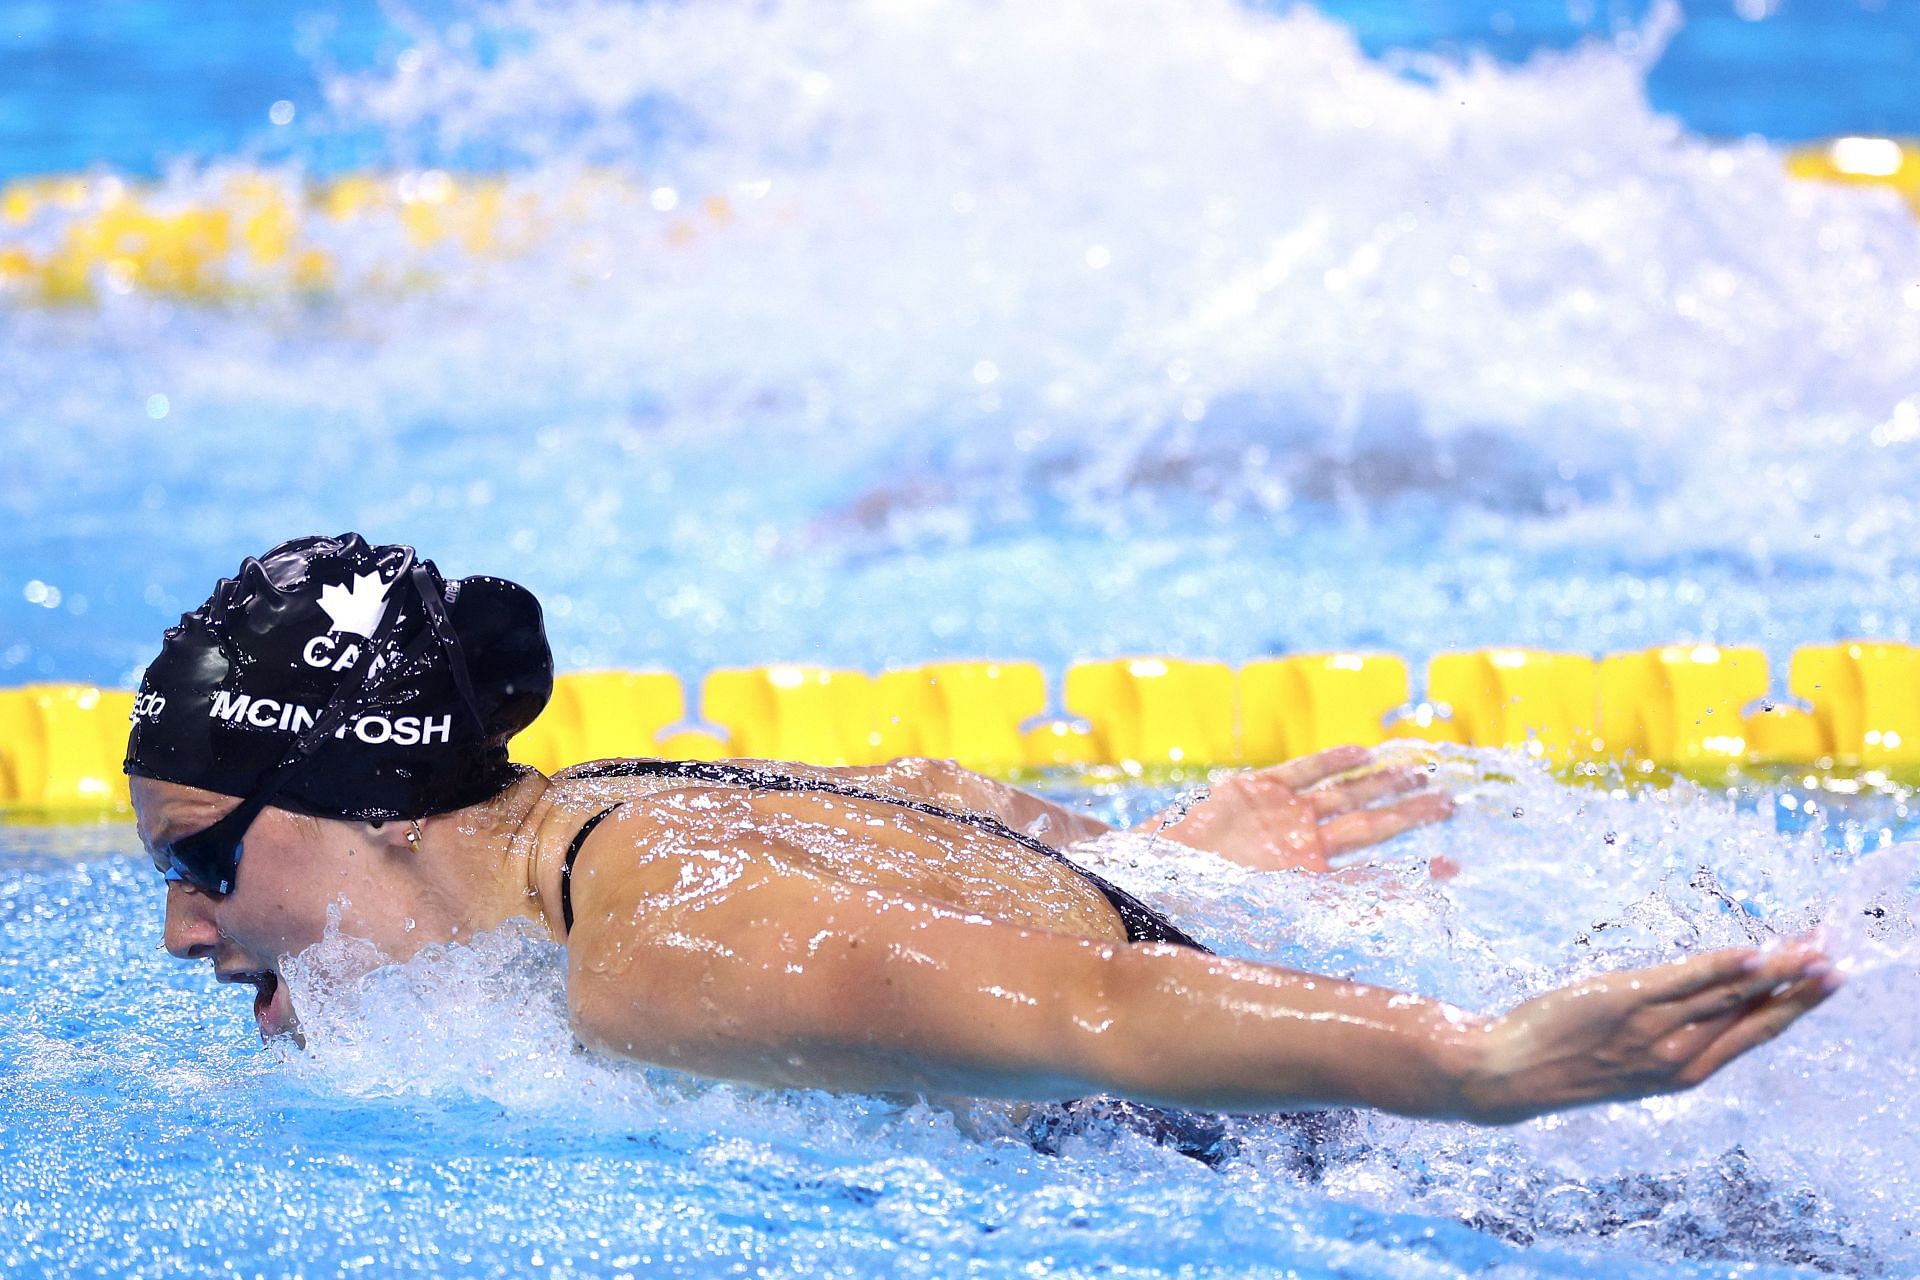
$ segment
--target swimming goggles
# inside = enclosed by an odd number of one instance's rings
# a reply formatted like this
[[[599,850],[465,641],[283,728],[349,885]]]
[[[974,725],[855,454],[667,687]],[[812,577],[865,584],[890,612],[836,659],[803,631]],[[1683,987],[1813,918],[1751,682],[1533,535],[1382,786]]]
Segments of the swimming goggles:
[[[323,743],[341,727],[359,707],[361,693],[378,661],[377,653],[400,612],[396,608],[382,620],[313,724],[295,740],[288,752],[238,807],[206,827],[151,848],[167,882],[184,882],[220,897],[232,892],[248,829],[281,789]],[[430,623],[403,655],[403,662],[415,661],[436,641],[447,654],[455,682],[472,715],[485,724],[457,636],[447,612],[445,599],[425,568],[413,563],[411,551],[396,578],[411,578]],[[301,805],[281,805],[302,812]]]

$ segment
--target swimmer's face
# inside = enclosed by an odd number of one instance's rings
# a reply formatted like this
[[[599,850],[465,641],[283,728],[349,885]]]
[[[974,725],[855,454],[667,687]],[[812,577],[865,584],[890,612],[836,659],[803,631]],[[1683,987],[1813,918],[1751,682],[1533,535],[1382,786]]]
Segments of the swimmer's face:
[[[341,904],[341,931],[371,940],[385,950],[405,937],[398,925],[404,914],[387,879],[381,839],[367,825],[306,817],[268,806],[246,832],[242,862],[231,894],[218,895],[179,881],[168,883],[164,927],[165,948],[178,959],[211,961],[220,981],[250,983],[256,990],[254,1013],[262,1038],[299,1031],[290,998],[280,979],[280,963],[324,937],[330,905]],[[139,833],[148,850],[206,827],[240,804],[236,798],[185,786],[136,777],[130,780]]]

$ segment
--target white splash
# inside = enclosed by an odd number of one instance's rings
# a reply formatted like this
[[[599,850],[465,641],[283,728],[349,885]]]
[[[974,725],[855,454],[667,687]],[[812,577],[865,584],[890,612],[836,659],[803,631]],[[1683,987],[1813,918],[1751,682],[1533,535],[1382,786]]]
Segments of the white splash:
[[[546,1076],[571,1048],[564,993],[564,953],[528,926],[513,922],[465,944],[427,947],[405,964],[392,964],[371,942],[340,933],[336,918],[322,941],[282,963],[282,973],[307,1045],[304,1054],[285,1040],[275,1042],[286,1063],[308,1077],[353,1096],[424,1095],[455,1091],[520,1105],[532,1104],[552,1090]]]
[[[5,320],[26,353],[0,399],[59,425],[24,442],[30,466],[71,456],[137,494],[178,471],[217,465],[243,487],[299,467],[406,466],[418,487],[353,504],[349,518],[433,520],[483,546],[494,506],[586,481],[556,557],[634,537],[621,494],[647,502],[649,535],[704,554],[756,521],[783,536],[955,535],[1051,501],[1098,525],[1144,509],[1177,521],[1225,510],[1319,522],[1328,508],[1367,513],[1406,499],[1438,505],[1458,534],[1642,547],[1652,558],[1704,549],[1870,566],[1905,562],[1920,526],[1906,483],[1920,439],[1910,427],[1920,372],[1920,229],[1893,195],[1793,183],[1770,148],[1690,139],[1645,103],[1646,58],[1596,44],[1515,67],[1418,61],[1407,75],[1364,58],[1348,30],[1301,7],[1278,17],[1221,0],[1070,0],[1041,9],[965,0],[630,5],[609,0],[511,0],[407,20],[416,42],[392,73],[333,83],[334,120],[376,128],[402,166],[468,161],[508,169],[503,201],[538,194],[553,224],[526,254],[435,250],[432,288],[410,291],[382,274],[408,233],[341,233],[325,244],[352,286],[327,307],[193,314],[131,296],[102,304],[110,322],[77,330],[52,316]],[[169,432],[128,448],[109,405],[121,385],[169,387]],[[54,496],[34,490],[12,498],[57,519]],[[173,178],[184,188],[219,179],[218,167]]]
[[[1844,873],[1820,932],[1820,943],[1842,972],[1854,978],[1891,969],[1920,970],[1920,930],[1916,930],[1915,910],[1920,904],[1920,845],[1910,843],[1892,846],[1864,856]]]

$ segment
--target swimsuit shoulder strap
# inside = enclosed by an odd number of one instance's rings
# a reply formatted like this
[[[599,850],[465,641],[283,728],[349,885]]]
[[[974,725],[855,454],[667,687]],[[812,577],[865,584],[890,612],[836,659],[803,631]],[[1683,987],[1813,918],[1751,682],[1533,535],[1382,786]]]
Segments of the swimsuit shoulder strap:
[[[588,837],[598,824],[622,806],[614,805],[599,811],[582,825],[571,841],[566,852],[560,875],[560,894],[564,927],[569,936],[573,927],[574,915],[571,899],[571,881],[574,865]]]
[[[1206,952],[1210,950],[1138,898],[1072,861],[1061,851],[989,814],[952,809],[915,798],[886,795],[834,779],[811,778],[722,762],[640,759],[599,761],[571,771],[569,778],[661,776],[779,791],[824,793],[892,805],[969,826],[1012,841],[1067,866],[1102,893],[1122,919],[1129,941],[1166,943]],[[569,890],[571,866],[588,833],[611,809],[595,814],[574,838],[562,871],[562,905],[568,931],[572,924]]]

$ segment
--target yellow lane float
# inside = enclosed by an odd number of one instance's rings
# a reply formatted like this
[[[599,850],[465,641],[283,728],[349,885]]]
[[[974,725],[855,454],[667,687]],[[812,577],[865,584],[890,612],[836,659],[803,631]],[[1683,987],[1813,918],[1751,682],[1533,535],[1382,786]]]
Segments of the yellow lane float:
[[[1524,649],[1496,649],[1435,655],[1430,661],[1426,689],[1428,704],[1448,706],[1460,742],[1532,749],[1561,758],[1599,753],[1598,665],[1587,655]]]
[[[1812,708],[1806,716],[1817,727],[1819,751],[1846,763],[1873,766],[1920,763],[1920,651],[1906,645],[1862,642],[1801,648],[1791,657],[1789,691]]]
[[[1766,699],[1770,686],[1766,658],[1759,648],[1677,645],[1608,657],[1601,662],[1600,720],[1602,748],[1614,753],[1628,753],[1663,764],[1683,767],[1744,761],[1747,757],[1747,716]]]
[[[1023,738],[1023,727],[1043,717],[1049,708],[1046,678],[1038,665],[1028,662],[946,661],[882,673],[874,682],[880,726],[879,754],[885,759],[908,754],[954,759],[972,768],[999,773],[1024,766],[1041,743]],[[1034,733],[1053,731],[1056,737],[1074,734],[1074,726],[1063,721],[1035,728]],[[1089,743],[1085,759],[1092,760],[1094,752]]]
[[[1886,187],[1900,194],[1920,216],[1920,139],[1897,139],[1885,137],[1847,136],[1788,150],[1786,160],[1788,173],[1796,178],[1842,184]]]
[[[863,672],[782,663],[767,667],[717,670],[708,674],[701,684],[702,717],[724,731],[730,754],[757,758],[801,760],[826,765],[865,763],[877,758],[883,736],[875,710],[873,679]]]
[[[127,746],[127,723],[133,710],[133,693],[84,685],[48,683],[0,690],[0,808],[30,809],[54,817],[86,816],[127,807],[127,781],[120,768]]]
[[[736,206],[723,195],[686,202],[626,177],[586,172],[556,191],[529,180],[432,170],[309,181],[292,174],[241,170],[171,185],[131,184],[110,175],[33,178],[0,187],[0,297],[42,305],[90,304],[110,295],[140,294],[207,303],[274,297],[316,296],[342,289],[369,291],[430,288],[473,261],[517,258],[549,243],[567,246],[582,264],[611,248],[595,239],[595,223],[621,227],[623,249],[652,242],[668,247],[688,244],[733,219]]]
[[[666,671],[598,671],[557,675],[552,698],[537,721],[513,740],[515,759],[549,773],[579,761],[637,755],[660,755],[681,758],[713,759],[725,754],[725,741],[713,734],[678,729],[686,718],[686,702],[678,676]]]
[[[1162,657],[1148,657],[1076,662],[1064,674],[1064,700],[1067,710],[1090,724],[1096,757],[1105,762],[1134,762],[1142,764],[1203,764],[1237,759],[1232,669],[1225,663]]]
[[[1339,745],[1375,745],[1386,737],[1388,716],[1408,703],[1410,683],[1406,662],[1395,655],[1357,653],[1327,653],[1260,659],[1247,663],[1239,670],[1237,683],[1244,737],[1242,759],[1264,765]]]

